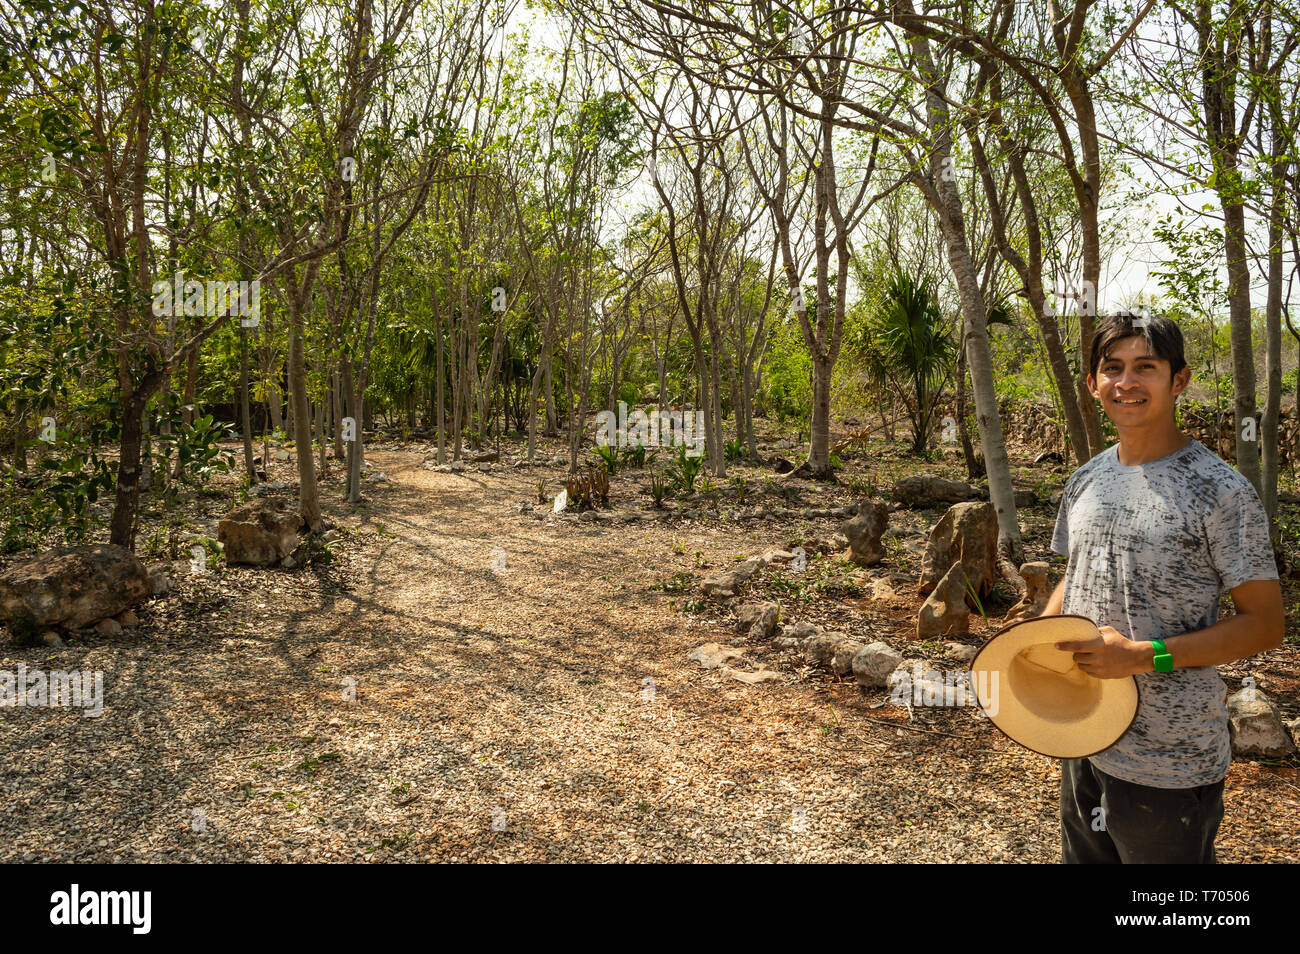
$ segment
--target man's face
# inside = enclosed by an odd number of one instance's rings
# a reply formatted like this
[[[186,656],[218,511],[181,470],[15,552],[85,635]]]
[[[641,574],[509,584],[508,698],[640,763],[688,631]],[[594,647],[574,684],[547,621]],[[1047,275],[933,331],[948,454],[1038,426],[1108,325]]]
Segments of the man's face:
[[[1184,368],[1171,378],[1169,362],[1154,355],[1144,337],[1137,335],[1122,339],[1110,347],[1110,353],[1101,360],[1095,375],[1089,375],[1087,383],[1091,392],[1117,427],[1142,427],[1172,419],[1175,398],[1186,388],[1191,376],[1190,368]]]

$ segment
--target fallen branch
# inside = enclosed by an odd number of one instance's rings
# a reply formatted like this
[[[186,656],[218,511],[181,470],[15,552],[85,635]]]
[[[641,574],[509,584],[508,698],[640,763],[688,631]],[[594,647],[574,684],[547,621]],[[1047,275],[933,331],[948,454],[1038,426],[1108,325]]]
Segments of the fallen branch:
[[[895,728],[918,732],[941,735],[963,740],[970,740],[972,736],[959,735],[938,730],[928,729],[910,725],[897,723],[886,720],[876,719],[871,717],[861,716],[864,720],[875,723]]]

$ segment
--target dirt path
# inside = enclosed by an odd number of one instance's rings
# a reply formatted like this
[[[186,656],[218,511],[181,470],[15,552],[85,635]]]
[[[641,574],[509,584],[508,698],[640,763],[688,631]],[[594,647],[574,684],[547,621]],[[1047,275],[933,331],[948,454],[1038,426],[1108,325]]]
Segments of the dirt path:
[[[236,603],[218,598],[215,580],[185,581],[181,603],[197,622],[132,641],[100,641],[60,651],[8,651],[3,664],[104,670],[105,713],[94,720],[66,710],[13,709],[3,712],[3,859],[101,861],[465,860],[524,861],[1057,861],[1057,763],[1015,748],[969,710],[945,712],[895,728],[905,711],[876,707],[851,683],[829,684],[718,626],[694,623],[651,586],[690,564],[696,550],[715,567],[782,542],[732,525],[601,525],[537,520],[514,506],[531,496],[537,477],[528,471],[450,474],[421,470],[419,454],[383,449],[370,457],[390,480],[373,491],[366,519],[334,517],[353,526],[334,576],[307,571],[230,571],[259,582]],[[1298,859],[1296,779],[1234,764],[1219,854],[1223,861]],[[686,660],[690,650],[709,640],[739,645],[783,675],[775,681],[749,686]]]

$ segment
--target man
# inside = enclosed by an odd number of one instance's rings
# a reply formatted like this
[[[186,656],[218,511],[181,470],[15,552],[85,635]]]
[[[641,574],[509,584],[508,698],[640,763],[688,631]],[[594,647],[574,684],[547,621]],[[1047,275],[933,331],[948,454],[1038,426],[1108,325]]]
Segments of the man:
[[[1089,758],[1063,760],[1061,786],[1062,859],[1064,863],[1215,863],[1214,840],[1223,815],[1222,784],[1231,760],[1225,686],[1214,667],[1281,646],[1285,620],[1265,512],[1252,485],[1225,461],[1177,429],[1173,405],[1190,381],[1180,328],[1169,318],[1122,313],[1102,320],[1092,345],[1087,385],[1119,432],[1119,442],[1080,467],[1065,485],[1052,546],[1069,560],[1065,576],[1049,600],[1044,615],[1067,613],[1089,617],[1099,625],[1099,639],[1056,644],[1072,652],[1079,668],[1099,678],[1137,677],[1140,704],[1134,724],[1113,746]],[[1218,622],[1219,600],[1224,590],[1231,594],[1236,614]]]

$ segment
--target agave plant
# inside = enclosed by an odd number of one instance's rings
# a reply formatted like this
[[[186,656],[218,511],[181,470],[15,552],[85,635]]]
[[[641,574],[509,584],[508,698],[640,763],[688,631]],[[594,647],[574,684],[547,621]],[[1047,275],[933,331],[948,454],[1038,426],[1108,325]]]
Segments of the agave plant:
[[[696,480],[704,466],[704,458],[700,456],[692,456],[687,453],[689,444],[684,443],[678,446],[676,459],[670,468],[669,477],[674,487],[686,494],[693,492]]]
[[[618,447],[614,445],[596,445],[595,451],[599,458],[602,466],[604,467],[607,474],[612,475],[617,472],[620,457],[620,453]]]

